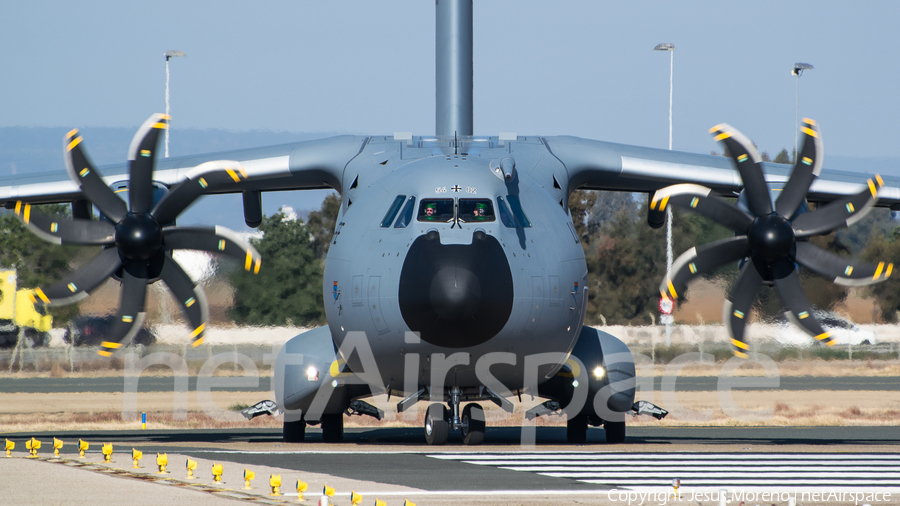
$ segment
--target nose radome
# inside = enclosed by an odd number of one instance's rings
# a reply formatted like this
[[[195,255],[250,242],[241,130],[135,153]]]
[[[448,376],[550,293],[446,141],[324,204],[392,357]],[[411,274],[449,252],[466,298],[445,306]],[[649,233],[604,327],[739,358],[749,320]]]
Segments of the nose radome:
[[[481,287],[478,279],[469,269],[457,267],[445,267],[437,272],[431,282],[430,297],[432,308],[443,318],[449,320],[456,320],[472,318],[477,311],[481,301]]]
[[[473,346],[486,342],[499,333],[508,321],[513,306],[513,285],[510,267],[503,248],[494,237],[476,232],[470,245],[454,244],[442,245],[437,231],[416,238],[409,249],[401,271],[398,298],[402,317],[411,331],[420,333],[422,340],[433,345],[454,348]]]

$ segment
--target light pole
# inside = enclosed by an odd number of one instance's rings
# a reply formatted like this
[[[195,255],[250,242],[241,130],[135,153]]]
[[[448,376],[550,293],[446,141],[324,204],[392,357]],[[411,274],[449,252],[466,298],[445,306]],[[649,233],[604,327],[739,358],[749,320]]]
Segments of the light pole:
[[[660,43],[654,47],[654,51],[666,51],[670,53],[670,79],[669,102],[669,140],[668,149],[672,150],[672,114],[673,92],[673,77],[674,55],[675,46],[671,43]]]
[[[673,78],[674,56],[675,45],[671,43],[660,43],[654,47],[654,51],[666,51],[670,53],[670,78],[669,101],[669,138],[668,149],[672,151],[673,129],[672,113],[673,97]],[[673,262],[672,233],[672,216],[671,205],[666,208],[667,218],[667,226],[666,235],[667,239],[666,258],[666,275],[669,276]],[[671,346],[671,326],[673,319],[672,314],[666,314],[661,317],[661,322],[665,323],[666,327],[666,336],[667,346]]]
[[[169,59],[173,57],[183,57],[187,55],[184,52],[175,50],[168,50],[165,52],[166,68],[166,81],[165,100],[166,104],[165,113],[168,116],[170,112],[169,97],[169,79],[170,75],[169,68]],[[168,144],[169,146],[169,128],[165,128],[165,158],[169,156]]]
[[[811,65],[806,63],[798,62],[793,65],[791,73],[795,78],[795,147],[793,157],[796,158],[798,152],[799,112],[799,78],[802,74],[804,70],[813,69],[815,68]]]

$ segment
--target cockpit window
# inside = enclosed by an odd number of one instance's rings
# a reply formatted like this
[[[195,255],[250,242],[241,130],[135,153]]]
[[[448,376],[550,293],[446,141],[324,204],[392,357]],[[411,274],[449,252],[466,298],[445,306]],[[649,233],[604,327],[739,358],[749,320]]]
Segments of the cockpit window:
[[[415,206],[416,196],[410,196],[407,200],[406,204],[403,209],[397,221],[394,225],[394,228],[406,228],[410,222],[412,218],[413,213]]]
[[[446,223],[454,220],[454,199],[422,199],[416,220],[424,222],[437,222]]]
[[[489,222],[495,221],[495,217],[493,205],[490,199],[459,199],[459,207],[458,209],[460,221],[464,223]]]
[[[500,219],[504,226],[508,228],[516,228],[516,224],[515,219],[512,214],[509,208],[502,197],[497,197]]]
[[[384,217],[381,223],[381,228],[389,228],[393,222],[403,203],[406,198],[406,195],[398,195],[393,202]]]
[[[497,197],[499,211],[502,223],[509,228],[523,227],[524,228],[530,228],[532,224],[525,214],[517,196],[513,195],[508,195],[506,199],[502,197]],[[512,214],[510,217],[510,208]],[[509,205],[507,208],[507,201]]]
[[[520,203],[518,196],[514,195],[508,195],[507,199],[514,215],[519,225],[525,228],[530,228],[532,225],[530,221],[525,214],[523,209]]]

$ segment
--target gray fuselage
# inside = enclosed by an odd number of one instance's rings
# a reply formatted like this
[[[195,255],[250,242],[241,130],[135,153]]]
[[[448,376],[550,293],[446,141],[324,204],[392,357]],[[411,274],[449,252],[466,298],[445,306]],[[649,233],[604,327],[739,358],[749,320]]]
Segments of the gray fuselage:
[[[519,138],[514,144],[490,138],[461,141],[458,149],[452,148],[453,140],[421,139],[400,142],[390,137],[371,138],[362,151],[344,170],[343,204],[325,266],[325,310],[332,335],[338,347],[351,332],[364,332],[384,384],[399,392],[403,385],[430,385],[432,360],[458,353],[447,386],[476,386],[482,383],[475,375],[476,363],[488,353],[503,352],[515,354],[515,364],[495,364],[489,371],[512,392],[523,387],[524,356],[549,352],[570,353],[582,325],[587,271],[582,247],[575,233],[567,205],[565,169],[538,138]],[[354,372],[363,367],[355,353],[342,357]],[[418,366],[404,374],[407,354],[418,354]],[[541,377],[556,371],[565,360],[539,368]],[[428,204],[436,204],[438,215],[429,215]],[[481,216],[468,212],[480,206]],[[417,378],[407,377],[414,369]]]

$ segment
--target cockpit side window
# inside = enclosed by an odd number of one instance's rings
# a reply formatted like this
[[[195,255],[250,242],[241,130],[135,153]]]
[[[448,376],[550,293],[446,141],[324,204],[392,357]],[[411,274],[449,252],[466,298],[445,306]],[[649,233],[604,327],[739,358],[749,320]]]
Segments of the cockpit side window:
[[[454,220],[454,199],[422,199],[416,220],[424,222],[431,222],[446,223]]]
[[[515,220],[509,208],[506,203],[502,197],[497,197],[499,216],[500,214],[500,219],[504,226],[508,228],[515,228],[516,224]]]
[[[384,217],[381,223],[381,228],[389,228],[393,222],[402,205],[406,198],[406,195],[398,195],[393,202]]]
[[[394,225],[394,228],[406,228],[409,223],[411,222],[415,206],[416,198],[415,196],[410,196],[407,200],[406,204],[403,209],[397,221]]]
[[[460,221],[464,223],[491,222],[495,221],[495,217],[493,205],[490,199],[459,199],[458,216]]]
[[[520,227],[525,228],[530,228],[532,224],[525,214],[520,204],[518,197],[513,195],[508,195],[506,199],[497,196],[498,208],[501,220],[505,227],[512,228]]]

